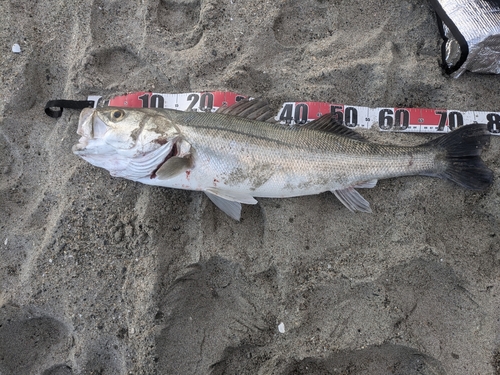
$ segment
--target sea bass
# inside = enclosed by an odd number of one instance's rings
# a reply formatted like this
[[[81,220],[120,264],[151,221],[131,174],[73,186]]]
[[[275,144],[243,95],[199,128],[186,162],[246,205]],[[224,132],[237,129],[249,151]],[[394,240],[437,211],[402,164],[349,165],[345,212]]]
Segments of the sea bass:
[[[330,190],[351,211],[371,212],[370,205],[355,189],[360,188],[373,188],[379,179],[413,175],[433,176],[448,179],[467,189],[482,190],[492,184],[493,174],[480,157],[481,151],[489,142],[489,134],[484,124],[467,125],[424,144],[412,147],[375,144],[368,141],[358,133],[338,123],[333,115],[326,115],[308,124],[292,126],[269,122],[271,113],[266,103],[260,100],[246,100],[214,113],[187,112],[164,109],[132,109],[112,107],[82,110],[77,133],[82,136],[72,151],[93,165],[107,169],[112,175],[148,184],[173,188],[202,191],[222,210],[232,218],[240,220],[241,204],[257,204],[255,197],[281,198],[315,194]]]

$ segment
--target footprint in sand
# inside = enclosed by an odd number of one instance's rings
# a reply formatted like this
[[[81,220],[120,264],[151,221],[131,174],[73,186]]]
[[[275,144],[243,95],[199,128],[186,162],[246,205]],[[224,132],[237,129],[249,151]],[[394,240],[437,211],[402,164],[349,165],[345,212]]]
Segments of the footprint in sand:
[[[82,85],[89,87],[103,87],[107,89],[111,89],[121,84],[125,86],[128,84],[134,85],[130,82],[144,69],[141,65],[141,61],[135,53],[124,47],[112,47],[110,48],[101,48],[90,53],[83,63],[82,75],[83,79]]]
[[[319,39],[332,36],[338,16],[337,6],[332,6],[329,2],[317,1],[305,2],[298,0],[291,0],[283,3],[279,14],[274,23],[273,30],[276,38],[279,43],[285,46],[295,46],[304,44]],[[314,22],[309,21],[314,20]]]
[[[33,316],[28,312],[12,306],[2,306],[0,310],[0,374],[5,375],[41,373],[40,368],[42,370],[56,363],[64,360],[70,343],[68,328],[61,322],[49,316]],[[49,374],[58,374],[51,371]]]
[[[68,366],[63,364],[61,365],[57,365],[50,368],[46,370],[41,374],[43,375],[72,375],[73,373],[72,369]]]
[[[280,360],[272,373],[285,375],[292,374],[306,374],[310,375],[333,374],[380,375],[396,374],[401,375],[444,375],[445,373],[439,361],[414,349],[400,345],[384,344],[380,346],[372,346],[359,350],[344,350],[336,352],[326,357],[308,357],[298,361],[291,359],[287,361]],[[263,363],[269,361],[269,352],[267,348],[249,345],[243,345],[239,347],[228,348],[225,352],[223,358],[212,367],[211,375],[234,374],[247,374],[256,373],[263,369]]]
[[[85,374],[109,374],[111,375],[126,374],[126,366],[123,354],[116,337],[102,336],[97,341],[92,343],[87,350],[86,361],[82,373]]]
[[[200,1],[198,0],[187,1],[179,0],[160,0],[158,7],[157,18],[158,24],[162,26],[167,30],[174,33],[180,33],[189,31],[198,23],[200,14]]]
[[[359,350],[346,350],[337,352],[326,359],[322,358],[306,358],[292,365],[281,374],[306,374],[316,375],[328,373],[368,375],[385,375],[389,374],[410,375],[429,375],[446,374],[441,365],[437,360],[422,353],[415,349],[403,346],[388,344],[384,344],[380,346],[374,346]]]
[[[6,189],[15,185],[23,170],[23,165],[21,155],[15,144],[11,141],[9,137],[0,130],[0,190]]]
[[[191,266],[191,271],[179,278],[165,294],[159,306],[161,310],[157,314],[158,321],[164,319],[165,327],[156,338],[159,370],[163,374],[194,374],[209,373],[209,368],[223,353],[226,347],[237,345],[244,340],[250,340],[269,332],[262,318],[263,310],[257,308],[251,291],[252,283],[246,281],[246,277],[240,270],[238,265],[219,257],[212,257],[207,261]]]
[[[150,26],[151,30],[148,34],[155,38],[155,36],[160,39],[157,43],[173,50],[182,50],[190,48],[197,44],[201,38],[203,31],[200,22],[201,0],[160,0],[151,2],[150,13],[150,17],[152,22]]]

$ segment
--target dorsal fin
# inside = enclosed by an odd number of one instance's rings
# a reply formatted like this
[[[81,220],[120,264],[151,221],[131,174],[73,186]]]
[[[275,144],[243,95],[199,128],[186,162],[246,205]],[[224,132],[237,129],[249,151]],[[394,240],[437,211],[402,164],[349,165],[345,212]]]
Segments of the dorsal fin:
[[[326,114],[318,119],[306,124],[300,126],[303,128],[322,131],[327,132],[346,137],[360,141],[367,141],[363,136],[347,127],[338,122],[337,118],[332,114]]]
[[[262,99],[255,99],[251,100],[247,99],[243,99],[228,107],[220,107],[215,113],[226,114],[246,118],[248,119],[261,121],[266,122],[275,122],[273,112],[269,106],[268,107],[268,102]]]

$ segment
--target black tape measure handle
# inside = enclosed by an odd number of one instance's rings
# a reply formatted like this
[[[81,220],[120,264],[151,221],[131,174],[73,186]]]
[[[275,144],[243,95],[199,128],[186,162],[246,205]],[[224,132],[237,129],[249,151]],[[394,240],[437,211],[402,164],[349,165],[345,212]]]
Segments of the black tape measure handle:
[[[45,113],[49,116],[53,118],[57,118],[61,117],[64,108],[81,110],[81,109],[94,107],[95,102],[86,100],[82,101],[68,100],[52,100],[47,102],[45,106]]]

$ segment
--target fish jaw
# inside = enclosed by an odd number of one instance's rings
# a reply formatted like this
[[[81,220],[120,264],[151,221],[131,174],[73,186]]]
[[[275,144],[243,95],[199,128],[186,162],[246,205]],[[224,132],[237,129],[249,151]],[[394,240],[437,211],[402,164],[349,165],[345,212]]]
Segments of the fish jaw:
[[[121,171],[125,171],[127,169],[129,162],[129,158],[125,155],[118,154],[115,148],[109,145],[102,139],[90,139],[84,136],[79,139],[79,143],[74,145],[72,149],[73,153],[95,166],[106,169],[114,176],[119,176]]]
[[[172,148],[170,144],[165,145],[154,151],[146,154],[134,155],[132,150],[121,151],[115,149],[104,142],[94,139],[91,151],[87,149],[80,151],[74,149],[73,152],[91,164],[98,167],[108,170],[112,176],[125,178],[135,181],[142,179],[151,179],[153,185],[157,185],[156,180],[155,171],[164,163]],[[98,146],[94,145],[99,142]]]
[[[83,155],[86,153],[93,153],[102,152],[101,150],[104,145],[104,139],[108,130],[108,126],[96,114],[96,110],[93,108],[86,108],[81,111],[77,132],[81,137],[78,144],[73,146],[73,152],[79,155]]]
[[[96,157],[101,155],[108,157],[116,152],[115,148],[107,144],[104,138],[106,131],[106,125],[96,117],[96,110],[92,108],[84,108],[80,115],[77,133],[81,136],[77,143],[72,147],[72,151],[77,155],[89,161],[86,157]]]
[[[91,138],[93,137],[93,124],[95,112],[95,108],[86,108],[81,111],[79,119],[78,129],[77,130],[77,134],[81,135],[82,137]]]
[[[77,133],[81,136],[76,144],[72,148],[73,153],[95,166],[106,169],[114,176],[118,176],[127,169],[129,162],[129,155],[119,153],[117,149],[107,143],[104,137],[107,131],[107,126],[96,115],[96,110],[93,108],[84,108],[80,115]]]

